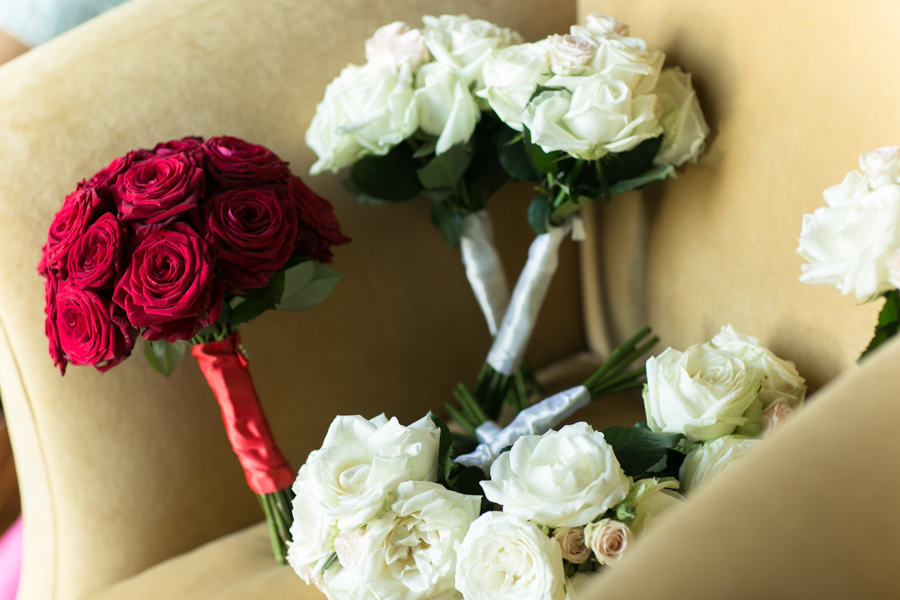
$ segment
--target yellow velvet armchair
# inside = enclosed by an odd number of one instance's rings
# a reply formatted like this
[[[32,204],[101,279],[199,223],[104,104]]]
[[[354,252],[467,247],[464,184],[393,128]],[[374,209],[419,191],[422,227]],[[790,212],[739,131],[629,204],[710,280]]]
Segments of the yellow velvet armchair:
[[[74,367],[63,378],[53,369],[43,331],[43,288],[35,269],[50,220],[73,185],[132,148],[186,135],[233,135],[267,145],[304,174],[314,159],[302,137],[327,84],[347,62],[363,61],[363,41],[379,26],[398,19],[417,24],[423,14],[466,13],[519,30],[528,41],[564,31],[590,11],[612,13],[692,75],[713,132],[705,155],[676,178],[586,210],[589,238],[580,246],[568,241],[528,354],[549,389],[579,382],[615,344],[648,322],[668,345],[681,348],[709,339],[724,323],[757,337],[780,356],[795,361],[814,391],[805,410],[760,449],[677,510],[639,544],[623,565],[596,578],[583,598],[900,598],[900,517],[895,512],[900,486],[896,473],[900,341],[888,344],[860,367],[853,362],[870,338],[879,309],[797,281],[802,260],[794,253],[802,215],[820,205],[822,189],[839,181],[861,152],[900,141],[895,111],[900,55],[894,52],[900,5],[890,0],[850,1],[554,0],[330,0],[134,0],[0,68],[0,384],[21,483],[26,543],[20,600],[322,598],[287,568],[274,563],[259,508],[224,435],[218,408],[196,365],[187,359],[168,380],[150,369],[139,355],[105,374]],[[336,249],[335,268],[346,276],[328,302],[303,313],[269,313],[243,329],[254,378],[278,442],[296,468],[317,447],[334,414],[388,412],[408,422],[441,405],[456,381],[474,378],[491,342],[458,258],[428,223],[426,202],[377,207],[356,205],[334,175],[306,179],[333,203],[352,244]],[[510,280],[518,275],[532,236],[524,217],[531,189],[521,184],[504,190],[488,202]],[[576,415],[599,425],[638,421],[643,410],[638,397],[617,397]]]

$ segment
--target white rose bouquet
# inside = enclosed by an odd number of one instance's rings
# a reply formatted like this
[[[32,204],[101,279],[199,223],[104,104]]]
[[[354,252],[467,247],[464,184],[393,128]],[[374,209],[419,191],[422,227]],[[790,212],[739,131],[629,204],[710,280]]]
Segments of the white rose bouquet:
[[[854,293],[858,299],[871,301],[883,296],[885,301],[873,339],[860,358],[864,357],[900,330],[900,207],[900,145],[874,150],[858,157],[860,169],[849,172],[841,184],[826,189],[823,195],[827,205],[804,216],[797,252],[810,263],[803,265],[800,281],[804,283],[836,286],[844,295]]]
[[[583,239],[583,228],[575,213],[589,200],[603,198],[609,203],[612,197],[674,174],[674,168],[688,161],[696,162],[709,132],[689,76],[678,67],[663,69],[665,55],[638,38],[629,36],[627,26],[609,16],[589,15],[585,26],[573,26],[568,35],[553,35],[538,42],[497,47],[483,63],[483,87],[475,92],[507,126],[499,133],[497,150],[500,163],[512,179],[536,182],[539,192],[528,208],[528,221],[538,236],[529,252],[529,259],[515,287],[508,308],[474,390],[474,396],[492,413],[508,394],[511,376],[517,371],[557,264],[559,246],[570,232],[575,240]]]
[[[363,203],[401,202],[424,196],[431,198],[431,220],[450,245],[460,247],[466,274],[492,335],[496,334],[508,306],[510,294],[500,256],[494,246],[492,220],[485,209],[486,199],[510,179],[501,165],[498,153],[501,132],[506,128],[477,94],[484,88],[483,65],[494,51],[522,42],[518,33],[488,22],[463,16],[424,16],[421,30],[398,21],[380,28],[365,44],[367,62],[364,66],[348,65],[327,88],[306,135],[306,143],[320,157],[311,170],[312,174],[350,168],[345,185]],[[529,394],[540,391],[527,364],[514,372],[518,380],[516,404],[526,404]]]
[[[781,359],[759,344],[755,338],[738,333],[729,324],[708,343],[695,345],[683,352],[670,348],[647,361],[647,383],[644,388],[643,397],[647,420],[636,428],[619,430],[616,435],[629,436],[657,449],[646,457],[648,462],[657,456],[660,461],[649,468],[647,472],[677,476],[684,490],[688,492],[716,477],[736,459],[746,454],[766,436],[781,426],[804,401],[806,390],[805,379],[800,376],[792,362]]]

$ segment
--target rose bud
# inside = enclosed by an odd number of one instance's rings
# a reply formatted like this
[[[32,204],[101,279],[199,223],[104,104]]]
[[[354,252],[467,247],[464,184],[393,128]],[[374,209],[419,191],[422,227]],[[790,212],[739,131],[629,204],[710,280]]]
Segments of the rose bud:
[[[126,227],[118,221],[114,215],[108,213],[103,215],[80,237],[68,254],[67,265],[68,281],[84,289],[96,290],[113,287],[116,279],[124,269],[123,249],[127,246],[128,235]]]
[[[184,152],[190,152],[199,150],[203,141],[202,137],[193,136],[189,136],[178,140],[173,140],[157,144],[151,151],[154,155],[163,156]]]
[[[613,17],[608,15],[601,15],[597,13],[590,13],[586,19],[586,28],[593,33],[604,36],[613,34],[621,36],[628,36],[629,30],[629,26],[625,24]]]
[[[341,566],[351,569],[355,569],[360,564],[361,560],[360,539],[363,534],[362,530],[357,529],[352,531],[340,533],[335,539],[334,544],[335,551]]]
[[[215,258],[211,247],[190,227],[182,222],[157,231],[137,234],[131,241],[131,261],[116,285],[113,300],[124,308],[132,325],[138,328],[146,327],[143,336],[152,341],[164,338],[171,342],[192,338],[201,328],[216,321],[220,312],[225,284],[214,276]]]
[[[859,160],[860,168],[869,176],[871,188],[875,189],[890,184],[896,184],[900,178],[900,146],[887,146],[860,155]]]
[[[297,207],[290,197],[286,186],[268,185],[249,188],[222,188],[202,206],[206,222],[207,238],[216,249],[217,263],[232,279],[229,289],[238,292],[244,290],[264,287],[273,273],[283,267],[293,251],[297,233]]]
[[[65,279],[66,263],[69,252],[91,223],[107,210],[109,206],[94,189],[80,186],[75,192],[67,196],[60,211],[56,214],[49,229],[47,242],[42,251],[43,255],[38,270],[54,269],[60,271],[60,277]]]
[[[794,412],[785,398],[779,398],[769,405],[763,413],[761,426],[763,434],[769,434],[783,426],[784,422],[792,416]]]
[[[352,241],[342,234],[331,204],[307,187],[299,177],[291,176],[288,182],[291,197],[297,204],[299,208],[298,231],[295,247],[295,254],[309,257],[324,263],[331,262],[333,255],[330,250],[331,246],[341,245]]]
[[[56,277],[49,271],[45,276],[45,313],[46,317],[45,324],[45,333],[49,341],[49,352],[52,358],[54,366],[59,368],[62,375],[64,375],[68,362],[60,345],[57,323],[57,317],[56,300],[58,285]]]
[[[221,185],[228,187],[235,187],[279,181],[289,175],[288,164],[268,149],[262,146],[252,144],[237,138],[224,136],[209,139],[202,146],[206,159],[206,166],[215,180]]]
[[[619,562],[633,540],[632,532],[624,523],[610,519],[605,519],[589,525],[585,528],[585,536],[596,559],[603,565],[615,564]]]
[[[110,190],[119,212],[120,220],[128,222],[138,231],[148,228],[158,229],[184,216],[184,213],[196,207],[203,194],[206,177],[199,157],[184,153],[178,153],[162,156],[156,156],[134,164],[114,182]]]
[[[385,64],[399,70],[403,65],[407,65],[413,73],[431,56],[426,45],[425,38],[421,31],[411,28],[405,23],[398,21],[379,28],[372,37],[365,42],[365,55],[368,62]]]
[[[562,551],[562,555],[564,559],[574,564],[580,564],[586,562],[591,556],[591,549],[586,545],[585,541],[584,528],[580,527],[559,527],[554,532],[553,536],[559,543]]]
[[[548,47],[550,51],[551,65],[552,72],[559,75],[578,75],[586,69],[597,52],[597,43],[584,37],[568,35],[553,35],[548,38]]]
[[[59,344],[66,358],[75,366],[91,365],[102,371],[108,370],[129,356],[134,344],[134,332],[117,306],[108,299],[93,292],[83,290],[67,282],[60,282],[56,299],[56,325],[59,337]]]

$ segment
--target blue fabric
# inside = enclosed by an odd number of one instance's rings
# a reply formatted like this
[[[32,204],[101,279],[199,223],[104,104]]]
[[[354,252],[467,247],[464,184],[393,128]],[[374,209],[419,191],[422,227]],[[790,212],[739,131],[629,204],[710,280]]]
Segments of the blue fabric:
[[[0,0],[0,29],[12,36],[28,47],[35,47],[125,1],[126,0]]]

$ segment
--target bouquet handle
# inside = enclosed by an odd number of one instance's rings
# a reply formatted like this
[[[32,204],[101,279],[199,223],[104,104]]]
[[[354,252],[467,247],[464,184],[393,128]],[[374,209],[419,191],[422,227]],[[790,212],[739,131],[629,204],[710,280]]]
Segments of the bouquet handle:
[[[243,469],[248,486],[258,495],[266,516],[275,555],[279,562],[284,563],[291,522],[291,486],[295,478],[294,471],[277,446],[263,411],[248,369],[248,361],[242,350],[239,332],[224,339],[195,345],[190,348],[220,407],[227,435]]]

